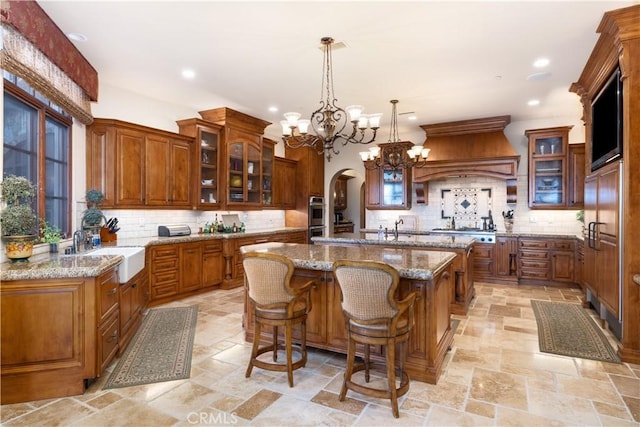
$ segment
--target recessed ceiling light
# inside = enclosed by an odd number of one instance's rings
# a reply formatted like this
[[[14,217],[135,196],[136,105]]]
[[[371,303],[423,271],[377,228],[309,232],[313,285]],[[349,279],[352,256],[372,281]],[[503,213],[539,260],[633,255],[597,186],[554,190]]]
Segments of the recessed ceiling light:
[[[273,112],[274,112],[274,113],[278,111],[278,107],[274,106],[270,106],[268,109],[268,111]]]
[[[540,58],[536,60],[535,60],[533,64],[533,66],[537,68],[541,68],[545,67],[549,65],[550,61],[548,58]]]
[[[536,99],[531,99],[533,100],[529,100],[527,103],[528,106],[538,106],[540,103],[540,101]]]
[[[191,80],[195,78],[196,74],[194,70],[190,69],[183,69],[181,73],[181,74],[184,79]]]
[[[417,116],[413,115],[411,115],[407,117],[408,120],[413,121],[417,120]]]
[[[75,41],[80,42],[84,42],[88,41],[88,37],[83,34],[79,33],[68,33],[67,36],[69,39]]]

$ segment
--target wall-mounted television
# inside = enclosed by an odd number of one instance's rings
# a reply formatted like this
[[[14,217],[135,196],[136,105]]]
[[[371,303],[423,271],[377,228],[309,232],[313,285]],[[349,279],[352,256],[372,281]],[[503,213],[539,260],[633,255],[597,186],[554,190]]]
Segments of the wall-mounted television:
[[[623,129],[623,88],[620,69],[617,68],[603,86],[592,102],[591,127],[591,170],[593,171],[612,161],[622,157]]]

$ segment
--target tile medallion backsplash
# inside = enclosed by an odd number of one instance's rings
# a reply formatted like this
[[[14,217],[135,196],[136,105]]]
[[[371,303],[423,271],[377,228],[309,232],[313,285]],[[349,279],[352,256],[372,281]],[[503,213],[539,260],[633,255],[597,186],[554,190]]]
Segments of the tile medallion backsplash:
[[[441,189],[441,219],[448,219],[454,218],[456,222],[456,227],[482,227],[483,220],[491,215],[495,218],[495,214],[492,211],[492,188],[466,187],[459,188],[445,188]]]

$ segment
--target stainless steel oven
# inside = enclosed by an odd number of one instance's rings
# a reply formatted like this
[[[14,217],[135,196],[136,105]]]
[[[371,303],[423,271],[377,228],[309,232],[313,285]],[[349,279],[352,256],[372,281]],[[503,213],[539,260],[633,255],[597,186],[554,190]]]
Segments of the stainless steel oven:
[[[311,196],[309,203],[309,222],[308,227],[319,226],[325,226],[324,214],[325,216],[325,205],[323,197],[317,196]]]

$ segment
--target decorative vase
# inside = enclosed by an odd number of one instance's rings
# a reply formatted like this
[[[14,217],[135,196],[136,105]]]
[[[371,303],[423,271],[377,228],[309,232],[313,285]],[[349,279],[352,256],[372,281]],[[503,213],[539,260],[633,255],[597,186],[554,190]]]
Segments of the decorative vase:
[[[511,233],[513,230],[513,219],[506,218],[504,219],[505,229],[507,233]]]
[[[6,256],[13,262],[24,262],[28,260],[28,258],[32,256],[35,235],[22,235],[18,236],[3,236],[2,238],[5,243],[5,248]]]

